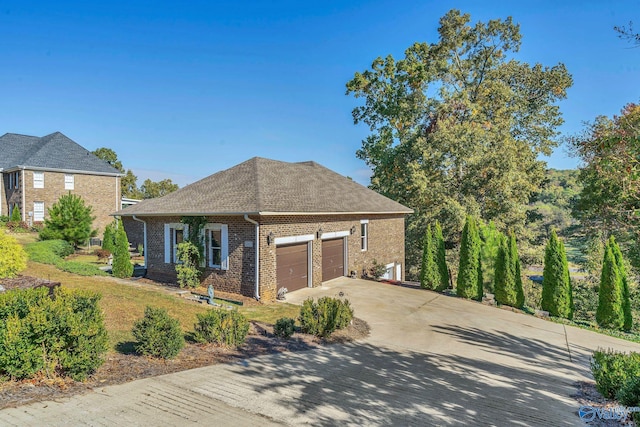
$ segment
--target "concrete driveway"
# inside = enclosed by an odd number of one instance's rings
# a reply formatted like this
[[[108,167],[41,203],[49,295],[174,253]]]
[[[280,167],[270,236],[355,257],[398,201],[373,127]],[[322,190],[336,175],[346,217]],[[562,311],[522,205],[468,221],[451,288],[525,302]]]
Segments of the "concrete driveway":
[[[352,425],[533,425],[547,426],[583,425],[576,414],[579,405],[570,396],[576,392],[576,381],[589,379],[589,354],[596,347],[609,347],[627,351],[640,351],[640,346],[586,331],[422,290],[340,277],[320,288],[302,290],[287,295],[288,301],[298,303],[308,297],[335,296],[341,292],[352,302],[357,316],[366,320],[372,328],[371,336],[362,342],[331,346],[314,350],[257,357],[233,364],[212,366],[105,388],[60,402],[42,402],[0,412],[0,425],[185,425],[199,423],[209,425],[271,425],[275,424]]]

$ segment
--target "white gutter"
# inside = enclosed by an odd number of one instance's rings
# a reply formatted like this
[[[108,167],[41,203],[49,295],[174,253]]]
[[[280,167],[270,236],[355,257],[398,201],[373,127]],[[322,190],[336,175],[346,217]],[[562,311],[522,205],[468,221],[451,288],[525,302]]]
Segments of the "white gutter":
[[[144,262],[145,268],[148,268],[147,259],[148,252],[147,247],[147,225],[146,221],[139,219],[134,215],[132,217],[133,220],[144,223],[143,224],[143,235],[144,255]]]
[[[256,262],[255,263],[255,296],[256,300],[260,301],[259,282],[259,227],[259,223],[253,219],[249,218],[248,214],[244,213],[244,219],[248,222],[252,223],[256,226],[255,251]]]

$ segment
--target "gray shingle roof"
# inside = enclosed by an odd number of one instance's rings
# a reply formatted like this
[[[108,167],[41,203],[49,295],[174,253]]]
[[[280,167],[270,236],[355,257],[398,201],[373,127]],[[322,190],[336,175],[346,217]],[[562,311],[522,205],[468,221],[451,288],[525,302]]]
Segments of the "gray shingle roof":
[[[412,210],[314,162],[291,163],[255,157],[229,169],[221,171],[160,198],[146,200],[117,212],[116,215],[196,215],[219,214],[258,213],[266,215],[288,213],[391,213],[408,214]]]
[[[7,169],[18,167],[81,171],[103,174],[120,174],[120,172],[60,132],[56,132],[41,138],[37,137],[8,133],[0,137],[0,150],[2,154],[0,158],[0,169]]]

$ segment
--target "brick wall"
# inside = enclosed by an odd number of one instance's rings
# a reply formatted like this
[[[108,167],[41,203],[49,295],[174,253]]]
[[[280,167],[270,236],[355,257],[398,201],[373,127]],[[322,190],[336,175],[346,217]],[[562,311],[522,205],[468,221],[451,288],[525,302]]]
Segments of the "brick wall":
[[[272,232],[275,238],[314,234],[316,238],[312,241],[312,283],[314,287],[319,286],[322,282],[322,240],[317,238],[317,231],[321,229],[323,233],[349,231],[349,235],[343,238],[347,240],[347,272],[355,271],[359,278],[364,269],[368,270],[373,264],[374,260],[380,264],[401,264],[401,277],[395,279],[402,280],[404,276],[404,216],[400,215],[337,215],[335,216],[292,216],[264,217],[260,219],[261,224],[260,255],[260,277],[261,297],[266,300],[275,300],[277,289],[276,266],[276,244],[267,245],[267,235]],[[361,229],[360,224],[362,219],[368,219],[368,248],[365,252],[361,250]],[[352,227],[356,232],[350,234]]]
[[[2,194],[1,209],[2,215],[9,215],[9,206],[19,205],[18,206],[22,215],[24,211],[22,204],[22,179],[20,178],[20,184],[18,189],[13,188],[9,190],[9,173],[2,173]],[[22,172],[20,172],[20,177],[22,176]]]
[[[111,214],[120,209],[120,178],[116,177],[74,173],[74,190],[65,190],[64,181],[65,173],[44,171],[44,188],[34,188],[33,177],[33,170],[24,170],[25,181],[23,187],[25,192],[26,212],[33,211],[35,202],[44,202],[45,218],[49,217],[47,211],[60,197],[70,192],[83,198],[86,205],[92,206],[94,219],[93,228],[98,230],[98,237],[102,236],[105,226],[114,220]]]
[[[397,264],[402,266],[402,277],[395,277],[401,280],[404,276],[404,217],[400,215],[371,215],[364,217],[352,215],[338,216],[303,216],[251,217],[260,223],[259,247],[260,251],[260,296],[263,301],[275,301],[277,289],[276,266],[276,244],[267,244],[267,237],[271,232],[276,237],[287,237],[313,234],[312,249],[312,286],[319,286],[322,281],[322,240],[317,238],[316,234],[320,228],[324,233],[349,231],[349,235],[345,237],[347,244],[347,272],[355,271],[359,277],[364,269],[368,270],[373,264],[374,259],[381,264]],[[207,222],[228,224],[228,232],[229,270],[223,270],[206,268],[203,277],[203,285],[212,284],[215,289],[254,297],[255,275],[255,226],[240,216],[227,216],[225,217],[209,217]],[[164,223],[180,223],[180,217],[156,217],[144,218],[147,223],[147,276],[154,280],[176,283],[175,263],[164,263]],[[361,251],[360,219],[369,219],[367,251]],[[131,218],[125,218],[125,224],[130,224]],[[352,227],[355,232],[350,234]]]
[[[140,245],[144,245],[144,224],[138,221],[134,220],[130,217],[122,217],[122,222],[129,242],[132,248],[136,248]]]
[[[255,272],[255,226],[245,221],[242,217],[234,216],[227,217],[208,217],[208,223],[228,224],[228,240],[229,270],[205,268],[203,279],[203,285],[207,286],[211,283],[216,290],[235,293],[247,296],[254,296]],[[165,263],[164,248],[165,243],[164,228],[164,223],[180,223],[180,217],[157,217],[155,218],[144,218],[147,223],[147,239],[148,243],[147,262],[147,277],[159,281],[176,283],[175,263]],[[245,242],[251,242],[249,247],[245,246]]]

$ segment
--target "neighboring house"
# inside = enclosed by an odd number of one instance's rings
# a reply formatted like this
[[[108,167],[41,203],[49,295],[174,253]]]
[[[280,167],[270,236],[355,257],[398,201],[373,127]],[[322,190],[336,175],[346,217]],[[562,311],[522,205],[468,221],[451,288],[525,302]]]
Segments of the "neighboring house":
[[[87,205],[92,206],[95,219],[92,226],[101,232],[113,218],[109,216],[114,210],[120,208],[120,172],[61,133],[57,132],[43,137],[38,137],[7,133],[0,137],[0,175],[3,185],[0,186],[0,215],[10,215],[17,206],[21,210],[22,220],[32,224],[44,221],[48,214],[48,209],[63,195],[71,193],[82,197]]]
[[[160,198],[141,201],[114,214],[122,217],[132,244],[143,243],[147,277],[157,280],[175,282],[176,246],[188,236],[188,226],[181,221],[184,216],[205,216],[206,222],[201,237],[204,242],[206,263],[203,281],[216,289],[273,301],[279,288],[284,287],[291,291],[306,287],[318,286],[323,282],[340,276],[361,275],[373,266],[374,262],[386,266],[386,278],[402,280],[404,275],[404,217],[412,210],[314,162],[290,163],[256,157],[229,169],[217,173]]]

